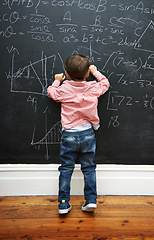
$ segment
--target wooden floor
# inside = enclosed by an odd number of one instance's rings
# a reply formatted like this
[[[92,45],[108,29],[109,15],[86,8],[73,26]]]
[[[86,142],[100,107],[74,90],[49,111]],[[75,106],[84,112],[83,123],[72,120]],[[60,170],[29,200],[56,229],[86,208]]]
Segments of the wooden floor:
[[[98,209],[93,213],[85,213],[81,211],[84,200],[82,196],[72,196],[70,202],[72,206],[72,209],[70,213],[64,216],[59,216],[57,209],[58,202],[57,201],[57,196],[37,196],[33,197],[0,197],[0,239],[27,239],[31,240],[36,239],[59,239],[64,240],[64,239],[103,240],[127,239],[130,240],[149,240],[154,239],[154,197],[146,196],[137,197],[113,196],[98,196]]]

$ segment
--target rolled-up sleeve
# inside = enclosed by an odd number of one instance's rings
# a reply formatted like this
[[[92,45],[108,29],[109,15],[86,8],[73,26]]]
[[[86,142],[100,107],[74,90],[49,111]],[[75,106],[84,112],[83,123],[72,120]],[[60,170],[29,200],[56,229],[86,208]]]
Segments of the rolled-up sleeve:
[[[98,81],[97,86],[96,90],[97,89],[99,95],[102,95],[109,89],[110,85],[110,84],[107,78],[102,74],[98,71],[95,71],[93,74],[93,75]]]

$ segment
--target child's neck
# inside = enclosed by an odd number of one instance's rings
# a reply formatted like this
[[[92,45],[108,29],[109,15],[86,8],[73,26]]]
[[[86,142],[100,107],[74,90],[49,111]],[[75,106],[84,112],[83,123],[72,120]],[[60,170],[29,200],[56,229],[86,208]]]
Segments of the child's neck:
[[[82,82],[86,80],[86,78],[85,78],[81,80],[77,79],[73,79],[73,81],[80,82]],[[72,79],[71,78],[71,80],[72,80]]]

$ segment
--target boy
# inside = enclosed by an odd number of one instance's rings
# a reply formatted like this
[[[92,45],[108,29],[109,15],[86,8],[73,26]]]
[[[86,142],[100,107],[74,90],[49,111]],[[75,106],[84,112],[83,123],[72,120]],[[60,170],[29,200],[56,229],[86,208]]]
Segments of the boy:
[[[47,90],[48,96],[58,102],[61,102],[61,120],[63,133],[62,135],[60,153],[61,165],[59,168],[60,173],[59,180],[59,192],[58,201],[60,202],[58,210],[60,214],[67,214],[71,209],[71,205],[69,204],[70,196],[70,184],[71,178],[75,165],[75,161],[77,156],[81,164],[81,169],[84,175],[84,195],[86,202],[82,207],[82,211],[93,211],[97,208],[96,201],[97,197],[96,186],[96,164],[94,163],[96,143],[93,127],[96,131],[99,127],[99,119],[97,111],[98,97],[106,92],[110,86],[108,79],[98,71],[96,66],[90,64],[88,59],[82,55],[75,54],[67,58],[65,65],[65,76],[71,80],[67,80],[63,83],[65,77],[63,73],[55,75],[55,80],[51,87],[50,85]],[[91,81],[87,82],[86,79],[89,75],[89,73],[93,74],[97,81]]]

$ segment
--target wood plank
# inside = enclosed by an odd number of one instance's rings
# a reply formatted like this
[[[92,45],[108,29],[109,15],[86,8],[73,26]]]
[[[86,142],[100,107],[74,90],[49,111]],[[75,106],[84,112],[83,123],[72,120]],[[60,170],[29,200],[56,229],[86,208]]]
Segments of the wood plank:
[[[35,221],[32,219],[4,219],[0,221],[1,236],[23,236],[27,235],[34,236],[64,236],[74,236],[74,232],[77,236],[79,234],[82,236],[90,236],[96,234],[100,236],[100,232],[107,236],[107,234],[114,237],[124,235],[134,236],[134,235],[138,236],[142,234],[142,236],[154,237],[154,232],[153,228],[154,224],[154,220],[147,222],[145,218],[142,219],[138,218],[129,218],[129,220],[125,218],[104,218],[104,220],[101,218],[86,219],[74,218],[72,219],[68,217],[63,217],[55,219],[51,218],[49,219],[38,219]]]
[[[10,234],[0,235],[0,240],[9,239],[9,240],[14,239],[36,240],[41,239],[46,239],[51,240],[49,239],[55,240],[59,239],[61,240],[65,240],[69,239],[74,240],[78,239],[83,240],[154,240],[153,235],[148,235],[150,236],[140,234],[136,235],[129,235],[129,233],[123,234],[119,233],[115,233],[113,237],[113,234],[109,235],[105,232],[100,233],[82,232],[83,233],[75,232],[69,232],[69,231],[65,233],[58,232],[53,234],[51,233],[41,234],[33,235],[33,233],[27,234],[15,235],[17,234]]]
[[[42,205],[40,206],[47,205],[56,205],[58,204],[57,197],[58,196],[29,196],[31,197],[27,196],[28,197],[22,196],[24,197],[0,197],[0,206],[15,206],[32,205],[30,206],[36,205],[34,206],[38,205]]]
[[[131,206],[138,205],[144,205],[146,206],[150,205],[154,206],[154,197],[152,196],[98,196],[97,202],[101,205],[133,205]],[[58,204],[57,197],[58,196],[30,196],[32,197],[26,196],[28,197],[0,197],[0,206],[10,206],[31,205],[56,205]],[[70,203],[76,205],[83,205],[84,203],[84,197],[82,196],[71,196],[71,198]]]
[[[78,229],[81,231],[87,231],[90,229],[93,231],[97,229],[98,232],[102,231],[102,230],[110,232],[114,231],[123,232],[125,231],[130,232],[128,231],[135,232],[150,232],[154,235],[154,219],[150,219],[148,222],[146,218],[136,218],[130,217],[129,219],[124,217],[114,218],[107,217],[103,219],[104,218],[70,218],[68,214],[67,216],[61,216],[58,218],[40,218],[36,221],[33,219],[1,219],[0,224],[1,233],[9,231],[15,232],[18,228],[18,232],[21,232],[26,230],[29,231],[33,230],[35,232],[39,231],[41,228],[41,232],[44,228],[44,230],[48,227],[50,232],[51,231],[58,231],[58,230],[60,226],[61,231],[66,231],[69,229],[70,231],[74,231]]]
[[[90,217],[88,218],[99,217],[103,217],[101,218],[110,217],[123,217],[121,216],[130,217],[136,217],[140,218],[144,217],[149,218],[154,218],[154,208],[148,207],[150,208],[139,207],[132,210],[131,212],[130,208],[120,207],[120,208],[116,206],[109,207],[111,206],[105,206],[103,207],[98,205],[98,207],[95,211],[94,213],[83,213],[81,209],[81,206],[72,206],[72,210],[69,214],[69,217],[72,218],[77,217],[82,218],[80,217],[85,218]],[[43,206],[45,205],[41,206],[27,206],[21,207],[17,206],[13,207],[0,207],[0,218],[7,218],[5,219],[13,218],[17,219],[42,218],[55,218],[59,217],[58,211],[58,207],[53,205],[49,206]]]
[[[40,234],[36,235],[30,234],[20,235],[20,236],[8,234],[0,236],[0,240],[9,239],[9,240],[14,239],[36,240],[40,239],[57,240],[57,239],[62,240],[74,240],[78,239],[83,240],[152,240],[154,239],[153,236],[146,236],[141,234],[137,235],[130,236],[129,234],[116,234],[116,236],[110,236],[106,233],[74,233],[76,232],[72,233],[68,232],[69,233],[59,233],[52,235],[54,234],[48,234],[48,233],[44,235]]]

